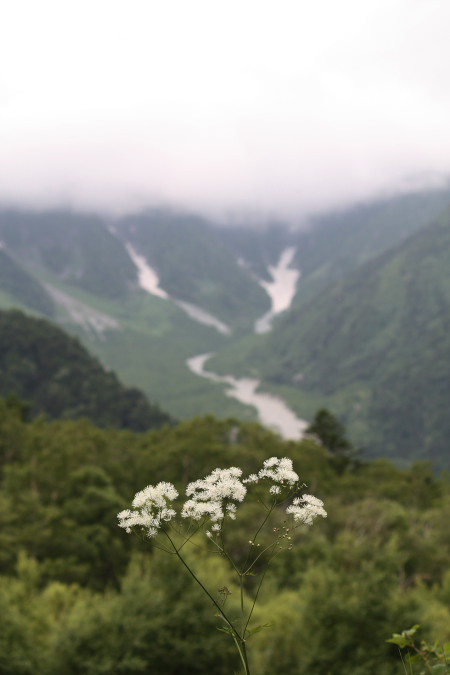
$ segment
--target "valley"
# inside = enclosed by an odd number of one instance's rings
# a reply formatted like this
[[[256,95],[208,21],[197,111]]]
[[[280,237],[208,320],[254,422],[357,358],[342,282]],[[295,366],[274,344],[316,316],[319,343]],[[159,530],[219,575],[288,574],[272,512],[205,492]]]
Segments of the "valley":
[[[14,307],[48,318],[79,339],[106,367],[115,371],[125,385],[139,388],[177,420],[209,414],[261,422],[287,438],[299,438],[319,407],[328,407],[347,425],[351,439],[369,456],[390,456],[398,462],[430,458],[444,466],[449,460],[445,443],[448,348],[446,318],[450,313],[448,224],[449,188],[443,188],[383,199],[316,218],[300,230],[276,221],[257,228],[244,225],[229,228],[192,214],[156,209],[110,221],[102,216],[62,211],[41,212],[0,210],[0,308]]]
[[[259,380],[247,378],[238,379],[230,375],[220,376],[205,369],[206,362],[213,354],[207,353],[187,358],[186,364],[190,372],[207,380],[226,386],[225,394],[243,404],[255,408],[258,421],[265,426],[274,430],[286,439],[299,440],[308,424],[297,417],[281,398],[258,391],[260,384]],[[272,308],[255,322],[255,332],[259,334],[271,330],[271,321],[278,314],[289,309],[296,290],[297,281],[300,275],[299,271],[289,267],[295,253],[295,247],[289,247],[283,251],[277,264],[269,267],[272,282],[261,280],[259,282],[271,299]],[[137,254],[130,244],[126,246],[139,271],[139,283],[141,288],[151,294],[166,300],[171,299],[168,293],[160,287],[157,273],[148,264],[145,259]],[[224,335],[231,335],[231,329],[219,320],[200,308],[172,298],[176,305],[185,311],[193,319],[202,324],[211,326]]]

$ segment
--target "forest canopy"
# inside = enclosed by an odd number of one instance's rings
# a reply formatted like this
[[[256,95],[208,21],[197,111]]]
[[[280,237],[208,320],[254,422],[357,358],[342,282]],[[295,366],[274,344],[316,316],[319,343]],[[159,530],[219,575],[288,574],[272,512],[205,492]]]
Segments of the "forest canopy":
[[[448,538],[450,495],[448,474],[435,475],[430,464],[418,463],[403,471],[384,459],[336,467],[332,454],[316,441],[286,442],[258,425],[207,417],[144,433],[115,429],[101,429],[86,420],[25,420],[18,402],[1,400],[0,409],[0,672],[18,675],[137,673],[151,672],[223,675],[240,670],[230,643],[216,628],[214,611],[174,560],[154,547],[151,541],[128,535],[117,526],[117,513],[128,507],[134,494],[149,484],[170,480],[178,489],[218,467],[240,466],[247,474],[258,470],[267,456],[289,457],[309,491],[324,501],[329,517],[301,530],[297,546],[274,559],[258,604],[256,620],[271,625],[248,642],[252,669],[260,675],[282,672],[286,675],[349,673],[356,675],[393,675],[402,671],[397,647],[385,641],[394,633],[418,623],[425,638],[450,640],[450,546]],[[194,545],[186,554],[212,590],[233,586],[219,557],[209,559]],[[255,519],[255,512],[243,506],[236,524],[244,535]]]

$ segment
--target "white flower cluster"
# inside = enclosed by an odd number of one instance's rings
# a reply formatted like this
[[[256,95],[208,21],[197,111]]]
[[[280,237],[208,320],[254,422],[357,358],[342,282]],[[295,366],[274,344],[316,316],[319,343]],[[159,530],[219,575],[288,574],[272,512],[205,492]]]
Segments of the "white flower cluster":
[[[267,478],[276,484],[286,485],[292,488],[299,480],[299,476],[293,469],[292,460],[286,457],[282,458],[273,457],[264,461],[262,469],[256,474],[252,474],[242,482],[247,483],[257,483],[259,480]],[[270,488],[271,494],[279,494],[280,489],[273,489],[280,486],[275,485]]]
[[[219,522],[227,515],[232,519],[236,519],[236,502],[242,502],[247,491],[240,479],[243,471],[235,466],[228,469],[216,469],[209,475],[202,479],[191,483],[187,486],[186,495],[191,498],[186,501],[181,513],[182,517],[197,520],[207,517],[214,523],[212,530],[216,531],[220,530]]]
[[[242,481],[242,469],[235,467],[224,469],[216,469],[203,479],[189,483],[186,489],[187,500],[182,509],[180,516],[198,521],[208,519],[212,522],[211,530],[206,532],[207,537],[213,537],[212,532],[219,532],[222,526],[222,522],[226,516],[234,520],[236,517],[237,503],[242,502],[247,492],[246,483],[257,483],[262,480],[268,480],[271,484],[269,488],[269,494],[275,497],[281,494],[283,487],[298,488],[299,476],[293,469],[291,459],[273,457],[264,461],[263,468],[256,474],[252,474]],[[129,533],[135,525],[144,529],[149,537],[154,537],[164,522],[168,522],[178,514],[168,503],[178,497],[178,493],[172,483],[161,482],[154,486],[150,485],[136,494],[132,503],[132,509],[125,510],[118,514],[119,525]],[[295,522],[310,525],[317,516],[327,517],[321,500],[311,495],[305,495],[295,499],[285,512],[293,516]]]
[[[124,510],[118,514],[119,526],[125,529],[129,534],[133,526],[140,526],[146,529],[149,537],[155,536],[162,523],[169,521],[176,515],[175,510],[167,507],[167,501],[177,499],[178,493],[173,485],[167,482],[161,482],[154,486],[148,486],[143,490],[136,494],[132,503],[134,510]]]
[[[308,525],[311,525],[317,516],[327,517],[327,512],[323,509],[324,505],[322,501],[312,495],[305,494],[302,497],[293,499],[293,504],[286,509],[286,513],[292,514],[295,522],[304,523]]]

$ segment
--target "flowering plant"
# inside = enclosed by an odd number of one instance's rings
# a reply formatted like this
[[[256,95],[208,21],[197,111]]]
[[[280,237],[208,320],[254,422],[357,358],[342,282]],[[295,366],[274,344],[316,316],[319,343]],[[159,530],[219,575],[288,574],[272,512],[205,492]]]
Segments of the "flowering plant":
[[[179,495],[172,483],[161,482],[154,486],[149,486],[135,495],[131,508],[118,513],[119,525],[129,533],[136,529],[143,531],[146,536],[153,538],[159,537],[159,548],[175,555],[211,601],[223,623],[219,629],[231,636],[236,646],[246,675],[250,675],[246,643],[249,636],[267,625],[250,629],[249,625],[267,568],[274,556],[284,548],[292,549],[292,532],[302,524],[311,525],[317,516],[327,517],[321,499],[308,494],[298,495],[303,487],[290,459],[273,457],[264,461],[262,470],[243,479],[241,468],[216,469],[206,477],[188,484],[185,491],[187,499],[179,511],[172,506]],[[236,620],[225,609],[225,603],[230,592],[225,585],[217,591],[221,597],[215,597],[193,570],[181,551],[202,529],[205,533],[205,544],[209,550],[224,557],[237,577],[240,590],[240,619]],[[231,554],[226,544],[225,533],[230,521],[236,520],[238,507],[251,492],[264,512],[254,534],[246,544],[247,552],[239,559]],[[254,576],[256,570],[261,571],[261,578],[254,591],[252,601],[246,606],[244,590],[245,580],[250,576]],[[282,526],[270,528],[270,517],[279,515],[279,510],[287,503]],[[270,529],[271,534],[269,540],[263,539],[263,529]]]

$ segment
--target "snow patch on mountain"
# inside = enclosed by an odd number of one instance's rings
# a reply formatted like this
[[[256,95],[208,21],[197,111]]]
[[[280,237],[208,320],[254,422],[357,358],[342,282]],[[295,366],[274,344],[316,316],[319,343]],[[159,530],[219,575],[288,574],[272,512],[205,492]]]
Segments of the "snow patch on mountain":
[[[130,244],[126,244],[126,249],[130,257],[136,266],[138,273],[139,284],[141,288],[151,294],[164,299],[168,299],[169,297],[168,293],[159,286],[160,281],[156,272],[153,268],[150,267],[144,256],[139,255],[135,249]]]
[[[277,314],[290,308],[297,289],[297,283],[300,276],[300,271],[290,267],[296,251],[296,247],[288,247],[282,253],[276,266],[269,266],[268,269],[272,277],[272,281],[259,280],[259,284],[266,290],[272,301],[272,308],[255,322],[255,332],[261,334],[270,331],[272,327],[272,320]]]
[[[219,332],[226,335],[230,335],[232,331],[230,327],[208,312],[194,304],[173,298],[163,289],[160,286],[160,281],[156,271],[149,265],[145,257],[138,254],[131,244],[126,244],[126,248],[130,256],[138,270],[138,278],[140,287],[149,293],[163,299],[170,299],[192,319],[199,323],[213,327]]]

